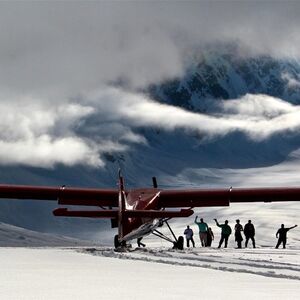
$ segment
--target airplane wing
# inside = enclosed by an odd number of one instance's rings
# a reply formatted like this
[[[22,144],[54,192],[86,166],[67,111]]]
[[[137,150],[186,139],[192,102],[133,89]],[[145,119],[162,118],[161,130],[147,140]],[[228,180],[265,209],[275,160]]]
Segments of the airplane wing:
[[[159,208],[194,207],[229,206],[230,203],[243,202],[268,202],[291,201],[300,201],[300,188],[283,187],[279,188],[239,188],[217,189],[203,189],[181,190],[159,190],[158,204]],[[65,205],[100,206],[118,207],[118,189],[100,189],[63,187],[24,186],[26,185],[0,185],[0,198],[13,199],[22,199],[43,200],[58,201],[58,204]]]
[[[261,202],[269,202],[292,201],[300,201],[300,188],[283,187],[279,188],[270,188],[238,188],[218,189],[172,190],[161,190],[159,200],[159,204],[161,208],[174,207],[198,207],[221,206],[229,206],[230,203]]]
[[[58,201],[58,204],[69,205],[99,206],[118,207],[118,189],[100,189],[80,188],[64,187],[66,186],[58,187],[27,186],[23,185],[0,185],[0,198],[13,199],[24,199],[41,200]]]

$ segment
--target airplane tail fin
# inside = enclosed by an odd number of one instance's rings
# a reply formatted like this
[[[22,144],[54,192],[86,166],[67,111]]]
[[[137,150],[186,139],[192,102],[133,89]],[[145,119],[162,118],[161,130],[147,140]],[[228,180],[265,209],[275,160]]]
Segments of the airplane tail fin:
[[[121,240],[124,236],[124,230],[127,224],[127,220],[123,214],[125,212],[126,208],[126,197],[124,184],[124,180],[121,173],[121,169],[119,169],[119,202],[118,209],[119,213],[118,214],[118,239]]]
[[[120,191],[124,191],[124,180],[121,173],[121,169],[120,168],[118,172],[119,182],[119,189]]]

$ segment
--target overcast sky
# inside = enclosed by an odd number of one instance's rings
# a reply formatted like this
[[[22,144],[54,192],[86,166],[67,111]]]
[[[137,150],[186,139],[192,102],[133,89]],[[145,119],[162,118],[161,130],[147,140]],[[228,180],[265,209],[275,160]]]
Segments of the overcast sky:
[[[5,88],[26,91],[49,89],[63,89],[73,93],[80,89],[98,88],[99,83],[105,83],[126,76],[135,87],[158,81],[164,78],[176,75],[182,71],[183,59],[187,50],[208,42],[239,40],[247,46],[248,50],[279,55],[300,55],[300,3],[289,1],[278,2],[274,1],[214,1],[204,2],[150,1],[128,2],[124,1],[94,2],[71,2],[29,2],[0,2],[0,61],[1,65],[0,76],[1,85]]]
[[[222,135],[236,129],[244,131],[252,138],[261,139],[277,131],[288,128],[299,129],[299,108],[282,103],[279,99],[262,96],[244,98],[244,106],[230,106],[231,102],[221,107],[225,115],[220,119],[190,113],[174,107],[158,104],[141,94],[108,88],[109,83],[125,79],[134,90],[182,74],[188,53],[209,43],[239,41],[245,54],[270,54],[276,57],[300,57],[300,1],[202,1],[188,2],[166,1],[128,2],[124,1],[92,2],[53,2],[0,2],[0,164],[25,164],[50,167],[59,162],[69,165],[81,163],[103,166],[100,154],[105,151],[125,151],[130,143],[146,143],[144,138],[134,133],[134,127],[144,125],[163,127],[170,131],[178,127],[187,130],[203,130],[210,135]],[[101,142],[77,135],[77,129],[84,127],[87,117],[101,117]],[[265,110],[271,110],[276,113],[271,120],[266,117]],[[254,107],[259,113],[250,114]],[[219,121],[224,125],[220,131]],[[158,109],[160,113],[158,118],[156,113]],[[254,121],[258,125],[253,128]]]

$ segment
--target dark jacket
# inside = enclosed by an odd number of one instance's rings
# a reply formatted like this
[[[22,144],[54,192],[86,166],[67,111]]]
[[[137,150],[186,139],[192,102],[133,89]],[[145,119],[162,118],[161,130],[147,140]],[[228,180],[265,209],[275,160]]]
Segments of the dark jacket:
[[[255,229],[253,224],[251,223],[247,223],[244,227],[244,233],[246,237],[254,237],[255,235]]]
[[[243,228],[241,224],[236,224],[235,227],[235,240],[238,241],[242,241],[243,239],[241,233],[242,230],[243,232]]]
[[[230,235],[232,231],[230,226],[227,224],[218,224],[217,222],[217,226],[221,228],[222,230],[221,229],[221,234],[226,235]]]

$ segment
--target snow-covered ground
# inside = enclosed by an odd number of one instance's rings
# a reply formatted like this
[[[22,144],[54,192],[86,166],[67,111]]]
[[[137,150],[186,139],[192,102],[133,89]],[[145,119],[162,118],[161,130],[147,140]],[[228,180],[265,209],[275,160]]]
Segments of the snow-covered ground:
[[[233,249],[223,250],[199,248],[193,250],[175,251],[168,248],[155,248],[151,250],[135,249],[131,252],[119,253],[114,252],[112,248],[99,247],[91,248],[0,248],[0,299],[140,299],[299,299],[300,289],[300,250],[292,250],[256,249],[242,250]]]
[[[92,241],[85,241],[77,239],[59,235],[43,233],[30,230],[8,224],[2,223],[0,221],[0,247],[43,247],[72,246],[84,246],[96,244],[96,243]]]
[[[199,248],[199,240],[193,214],[190,218],[170,220],[170,224],[177,235],[182,234],[186,225],[190,225],[194,229],[197,248],[178,251],[170,250],[170,244],[151,236],[147,237],[143,240],[147,245],[147,249],[135,249],[135,242],[130,252],[120,253],[114,252],[111,247],[97,246],[84,247],[86,242],[31,231],[5,224],[0,224],[0,246],[14,246],[0,248],[0,299],[144,299],[283,299],[300,299],[300,251],[299,226],[289,232],[287,249],[274,249],[276,242],[275,233],[282,222],[288,227],[299,223],[299,202],[292,203],[267,203],[233,204],[229,207],[211,208],[198,208],[195,213],[206,220],[216,234],[212,249]],[[200,176],[214,177],[221,180],[214,185],[229,185],[239,186],[282,185],[298,185],[300,163],[294,162],[284,169],[287,163],[269,168],[241,170],[188,170],[180,176],[183,186],[193,185],[189,178],[194,178],[196,182]],[[216,216],[221,223],[227,218],[232,227],[238,217],[244,225],[249,218],[255,223],[257,247],[245,249],[235,249],[234,239],[231,235],[228,249],[215,249],[221,233],[213,220]],[[97,241],[111,245],[115,231],[105,228],[97,234]],[[162,228],[163,233],[167,233],[166,229]],[[33,248],[41,245],[44,248]],[[54,248],[58,246],[66,248]]]
[[[260,216],[271,208],[260,206],[260,213],[254,206],[252,211],[247,210],[247,216],[255,216],[255,208],[257,212],[257,249],[252,249],[251,241],[249,249],[235,249],[234,240],[231,236],[228,249],[216,249],[220,229],[212,224],[216,237],[212,248],[200,248],[197,234],[195,234],[196,248],[179,251],[172,250],[170,244],[150,235],[143,240],[148,248],[136,249],[134,241],[129,252],[115,252],[112,247],[92,246],[93,242],[88,242],[55,235],[44,234],[0,223],[0,245],[5,247],[0,247],[0,299],[131,299],[200,299],[283,299],[299,299],[300,289],[300,258],[299,229],[293,229],[288,234],[288,249],[273,249],[276,241],[273,231],[276,229],[277,219],[268,226],[258,221]],[[177,234],[181,234],[185,224],[191,223],[192,228],[196,229],[192,218],[180,221],[172,221],[171,224]],[[210,211],[211,215],[228,216],[231,209],[231,226],[239,207]],[[289,223],[296,220],[297,213],[292,208],[284,206],[283,215]],[[281,209],[274,206],[269,215]],[[208,211],[202,211],[202,215],[208,217]],[[110,230],[111,240],[114,234]],[[272,220],[266,215],[267,220]],[[162,228],[163,233],[168,233]]]

